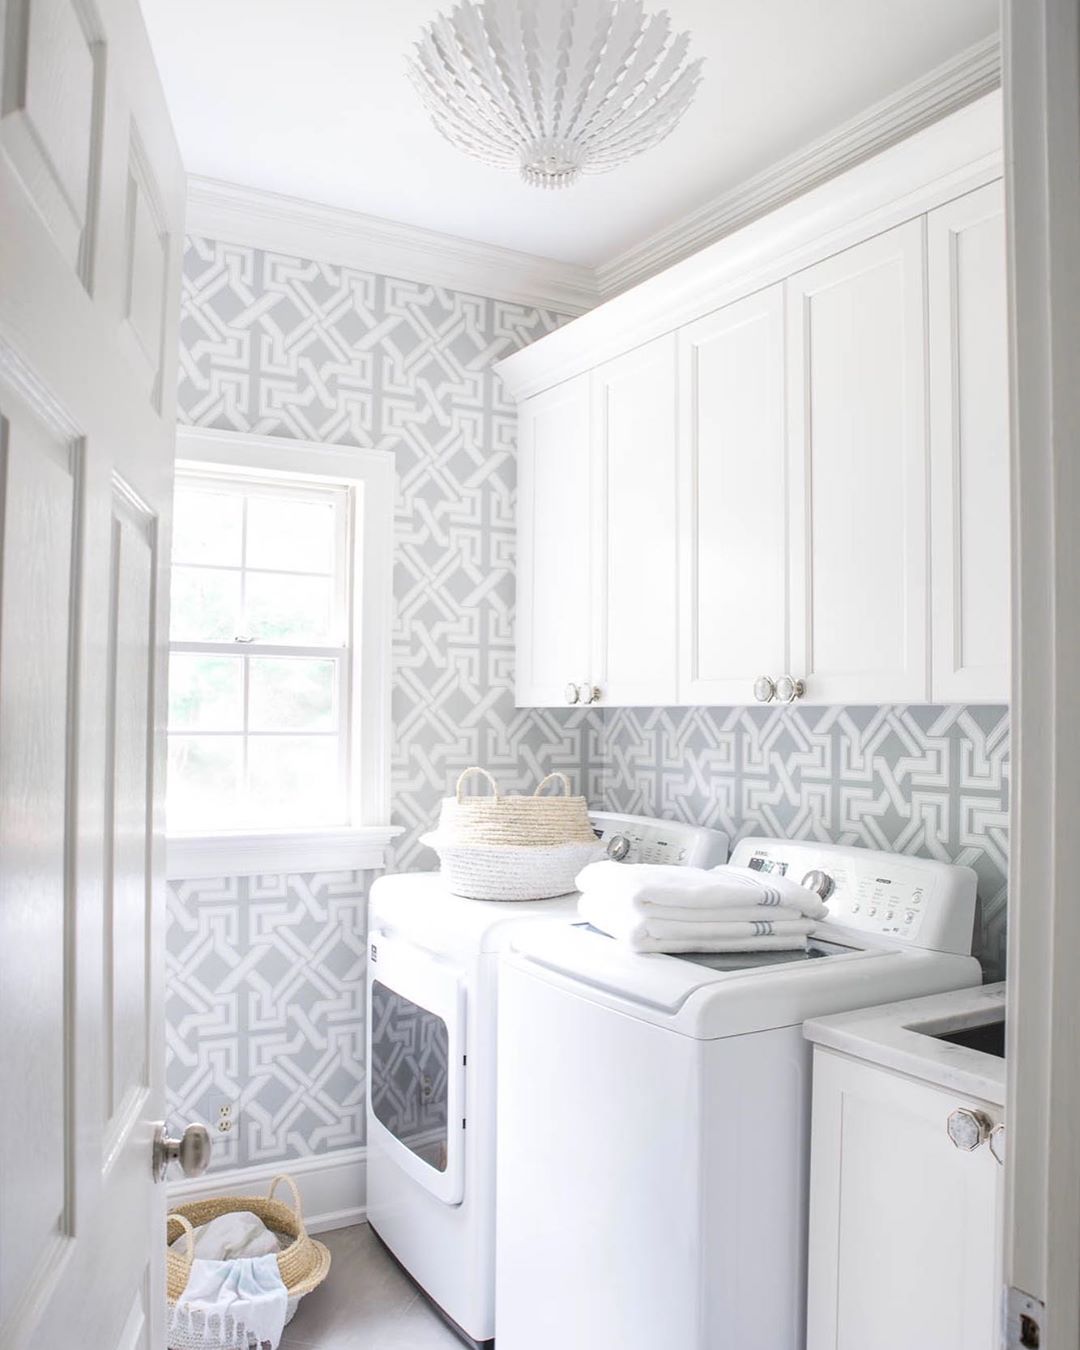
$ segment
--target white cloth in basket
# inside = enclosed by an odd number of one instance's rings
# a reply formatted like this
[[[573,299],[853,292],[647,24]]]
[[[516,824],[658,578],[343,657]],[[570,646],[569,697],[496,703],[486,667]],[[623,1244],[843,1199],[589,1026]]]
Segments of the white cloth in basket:
[[[194,1256],[203,1260],[228,1260],[239,1257],[253,1257],[279,1252],[281,1245],[279,1238],[269,1230],[259,1217],[249,1211],[233,1211],[219,1215],[205,1224],[195,1228],[192,1237],[194,1244]],[[185,1232],[171,1244],[173,1249],[186,1251],[189,1239]]]
[[[275,1254],[267,1254],[259,1257],[217,1261],[194,1259],[187,1286],[172,1310],[167,1340],[169,1350],[254,1350],[277,1350],[285,1323],[288,1299]]]

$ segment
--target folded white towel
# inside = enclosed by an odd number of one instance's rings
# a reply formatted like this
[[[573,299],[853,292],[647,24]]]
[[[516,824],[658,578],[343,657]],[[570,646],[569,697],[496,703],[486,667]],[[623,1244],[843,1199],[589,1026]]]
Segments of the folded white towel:
[[[710,917],[721,918],[726,910],[759,907],[794,909],[806,918],[819,919],[827,916],[827,908],[816,894],[789,878],[728,865],[710,870],[672,865],[619,863],[608,860],[587,865],[578,875],[575,885],[581,893],[616,898],[640,912],[658,912],[670,909],[702,911]]]
[[[667,910],[641,911],[617,896],[600,895],[586,891],[579,897],[578,910],[583,919],[635,951],[670,952],[713,952],[804,947],[815,923],[791,909],[782,910],[786,917],[776,917],[781,911],[774,908],[757,909],[758,917],[742,917],[747,911],[730,911],[722,918],[710,918],[698,910],[691,919],[672,919]]]

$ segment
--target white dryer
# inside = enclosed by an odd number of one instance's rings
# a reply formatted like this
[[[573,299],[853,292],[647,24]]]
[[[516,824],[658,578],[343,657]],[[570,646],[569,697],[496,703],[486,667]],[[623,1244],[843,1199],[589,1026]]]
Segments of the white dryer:
[[[496,1103],[496,1036],[499,952],[510,932],[574,918],[577,895],[536,902],[479,902],[451,896],[436,873],[406,873],[379,878],[372,887],[369,910],[369,966],[367,1024],[367,1216],[376,1233],[463,1338],[476,1346],[490,1345],[494,1334]],[[631,816],[591,813],[599,840],[616,859],[714,866],[727,860],[728,836],[715,830]]]
[[[499,1350],[593,1350],[600,1345],[629,1350],[803,1350],[811,1057],[800,1026],[809,1017],[975,985],[982,975],[970,953],[976,877],[969,868],[860,849],[750,838],[736,845],[732,863],[803,878],[816,870],[823,890],[832,882],[829,919],[817,926],[806,951],[677,956],[635,954],[574,918],[513,933],[500,973],[497,1312]]]

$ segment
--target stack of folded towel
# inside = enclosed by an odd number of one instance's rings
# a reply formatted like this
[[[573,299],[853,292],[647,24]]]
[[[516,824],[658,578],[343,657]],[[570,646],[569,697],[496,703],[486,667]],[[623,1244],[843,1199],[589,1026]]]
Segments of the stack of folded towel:
[[[585,867],[577,878],[580,915],[594,926],[638,952],[725,952],[805,948],[808,935],[828,911],[817,894],[786,877],[726,865],[711,870],[668,865],[626,864],[603,860]]]

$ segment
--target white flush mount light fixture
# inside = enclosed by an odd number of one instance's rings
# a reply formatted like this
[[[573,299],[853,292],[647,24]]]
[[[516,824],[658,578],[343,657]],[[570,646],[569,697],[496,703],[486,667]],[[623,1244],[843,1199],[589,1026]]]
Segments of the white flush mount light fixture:
[[[673,130],[690,104],[701,75],[701,60],[688,61],[689,33],[672,35],[670,17],[663,11],[647,16],[640,0],[461,0],[449,14],[441,14],[423,30],[408,71],[436,127],[457,148],[492,165],[518,168],[525,183],[547,188],[568,186],[585,173],[605,172],[661,141]]]

